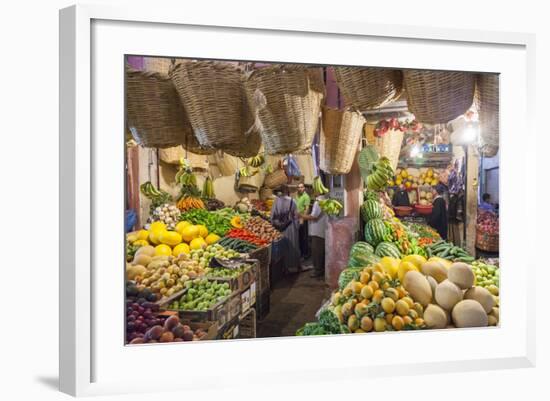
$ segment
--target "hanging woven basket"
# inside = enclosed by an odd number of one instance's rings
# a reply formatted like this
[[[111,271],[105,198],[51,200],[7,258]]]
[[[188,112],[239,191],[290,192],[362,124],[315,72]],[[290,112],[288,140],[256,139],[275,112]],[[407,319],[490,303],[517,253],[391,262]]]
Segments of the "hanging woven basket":
[[[402,145],[404,134],[401,130],[396,130],[390,129],[381,137],[376,137],[374,134],[375,125],[371,124],[364,124],[365,137],[369,144],[374,146],[375,149],[381,157],[384,156],[388,158],[394,171],[396,170]]]
[[[321,159],[320,164],[320,168],[324,171],[330,174],[347,174],[351,169],[362,133],[365,120],[361,113],[354,111],[342,111],[335,109],[324,107],[322,117],[322,130],[320,144]]]
[[[194,140],[192,129],[190,124],[182,107],[176,91],[168,76],[158,73],[134,70],[127,66],[125,75],[126,81],[126,124],[136,142],[142,146],[147,147],[165,148],[179,145]]]
[[[352,106],[361,111],[380,107],[396,99],[401,95],[403,87],[403,81],[402,72],[399,70],[384,68],[376,68],[370,67],[366,68],[356,67],[334,67],[334,71],[337,84],[343,94],[346,106]]]
[[[194,135],[202,147],[219,149],[229,154],[240,157],[250,157],[257,154],[261,144],[261,139],[257,131],[253,129],[253,118],[249,107],[247,103],[242,82],[242,71],[234,65],[226,63],[201,61],[192,61],[177,63],[170,75],[193,128]]]
[[[266,174],[264,179],[264,183],[263,185],[267,188],[273,189],[279,187],[279,186],[287,183],[288,182],[288,178],[283,168],[279,168],[268,174]]]
[[[497,154],[499,147],[499,76],[496,74],[490,74],[478,74],[476,78],[476,105],[479,114],[480,130],[481,153],[487,157],[492,157]]]
[[[407,95],[407,102],[409,110],[415,115],[416,120],[421,122],[430,124],[447,123],[452,120],[465,113],[472,106],[474,98],[475,80],[474,74],[466,72],[438,71],[408,70],[403,71],[404,79],[404,85]]]
[[[278,65],[256,69],[249,74],[245,80],[245,85],[247,96],[256,116],[255,125],[259,129],[265,149],[268,154],[284,154],[309,148],[318,127],[321,104],[324,97],[324,84],[321,77],[321,69],[311,69],[301,66],[294,66]]]

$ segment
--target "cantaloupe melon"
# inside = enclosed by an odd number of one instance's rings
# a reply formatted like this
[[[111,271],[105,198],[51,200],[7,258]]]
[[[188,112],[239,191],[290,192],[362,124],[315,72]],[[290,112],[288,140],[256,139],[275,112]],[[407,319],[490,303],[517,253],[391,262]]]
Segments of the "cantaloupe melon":
[[[144,254],[149,256],[152,257],[154,256],[155,251],[154,247],[150,245],[146,245],[139,248],[138,249],[135,254],[135,255]]]
[[[457,262],[452,264],[448,271],[448,279],[462,289],[466,289],[470,288],[474,285],[475,277],[472,269],[470,265],[461,262]]]
[[[428,281],[425,276],[421,273],[417,271],[413,270],[414,271],[409,271],[405,274],[403,283],[404,287],[409,293],[412,298],[419,303],[424,306],[428,305],[432,299],[432,292],[431,287]]]
[[[439,283],[447,279],[447,270],[440,262],[436,261],[429,261],[421,265],[421,272],[426,275],[432,277]]]
[[[461,289],[457,285],[452,282],[448,280],[444,280],[444,281],[438,284],[435,290],[435,300],[439,306],[447,310],[452,310],[455,305],[462,300],[463,296]]]
[[[455,305],[452,311],[452,319],[455,326],[459,328],[470,327],[484,327],[488,325],[488,316],[480,303],[472,299],[469,299],[461,301]]]
[[[428,328],[435,329],[442,329],[446,327],[448,323],[446,314],[443,308],[437,305],[433,304],[429,304],[424,311],[423,318]]]
[[[138,276],[143,276],[147,270],[144,266],[137,264],[133,265],[130,265],[130,266],[126,268],[126,278],[129,280],[133,280]]]
[[[482,287],[473,287],[469,289],[464,293],[464,299],[472,299],[477,301],[481,304],[484,309],[486,313],[490,313],[495,304],[492,294],[486,289]]]

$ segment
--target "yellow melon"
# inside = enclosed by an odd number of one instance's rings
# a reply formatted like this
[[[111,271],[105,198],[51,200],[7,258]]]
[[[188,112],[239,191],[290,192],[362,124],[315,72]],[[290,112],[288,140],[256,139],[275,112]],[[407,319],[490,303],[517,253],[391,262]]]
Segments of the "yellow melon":
[[[172,251],[171,247],[165,244],[160,244],[155,247],[155,256],[168,256],[172,255]]]
[[[148,241],[153,244],[156,245],[160,244],[160,235],[166,231],[167,230],[157,229],[155,230],[150,230],[149,232],[149,236]]]
[[[139,240],[147,240],[148,238],[149,232],[147,230],[143,229],[142,229],[137,232],[138,241]]]
[[[221,238],[217,235],[213,233],[211,233],[206,236],[205,240],[208,245],[211,245],[219,241],[220,239]]]
[[[183,230],[187,227],[192,225],[193,224],[188,221],[180,221],[175,227],[175,231],[182,235]]]
[[[180,243],[174,247],[172,251],[172,255],[175,257],[179,256],[182,253],[189,254],[190,252],[190,246],[185,243]]]
[[[392,278],[393,279],[397,277],[399,265],[400,265],[400,260],[392,257],[384,256],[380,261],[381,264],[385,272],[385,273],[389,274]]]
[[[174,231],[164,231],[160,233],[159,238],[160,242],[169,246],[173,247],[181,243],[182,241],[182,236],[178,233]]]
[[[166,226],[164,222],[160,221],[156,221],[152,223],[151,223],[149,231],[151,232],[154,231],[159,231],[166,230]]]
[[[198,237],[193,239],[190,243],[190,249],[195,250],[203,248],[205,248],[207,245],[206,241],[201,237],[200,236]]]
[[[208,236],[208,230],[206,226],[204,225],[197,225],[197,226],[199,229],[199,233],[200,237],[205,238]]]
[[[190,242],[194,239],[200,236],[200,230],[198,226],[192,225],[188,226],[182,231],[181,235],[183,239],[183,240],[189,243]]]

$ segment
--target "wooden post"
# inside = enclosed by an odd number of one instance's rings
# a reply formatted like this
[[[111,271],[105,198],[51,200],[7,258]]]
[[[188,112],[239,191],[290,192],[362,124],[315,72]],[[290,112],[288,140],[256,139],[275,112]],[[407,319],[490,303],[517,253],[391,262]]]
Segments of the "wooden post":
[[[479,163],[477,151],[473,146],[468,145],[467,158],[466,185],[466,195],[465,220],[466,228],[465,248],[470,254],[475,256],[475,248],[476,228],[478,201],[478,187]]]

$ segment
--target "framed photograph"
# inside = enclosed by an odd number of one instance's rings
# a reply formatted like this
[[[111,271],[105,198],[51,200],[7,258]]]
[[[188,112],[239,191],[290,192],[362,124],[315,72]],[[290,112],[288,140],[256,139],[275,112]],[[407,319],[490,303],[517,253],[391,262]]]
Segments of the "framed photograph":
[[[526,144],[535,138],[530,116],[534,107],[534,35],[316,20],[270,19],[243,20],[126,8],[78,5],[60,11],[60,390],[76,396],[125,393],[241,386],[244,377],[257,383],[326,381],[331,378],[398,375],[530,367],[535,364],[534,303],[533,265],[529,232],[534,232],[535,212],[523,194],[533,184],[535,161]]]

